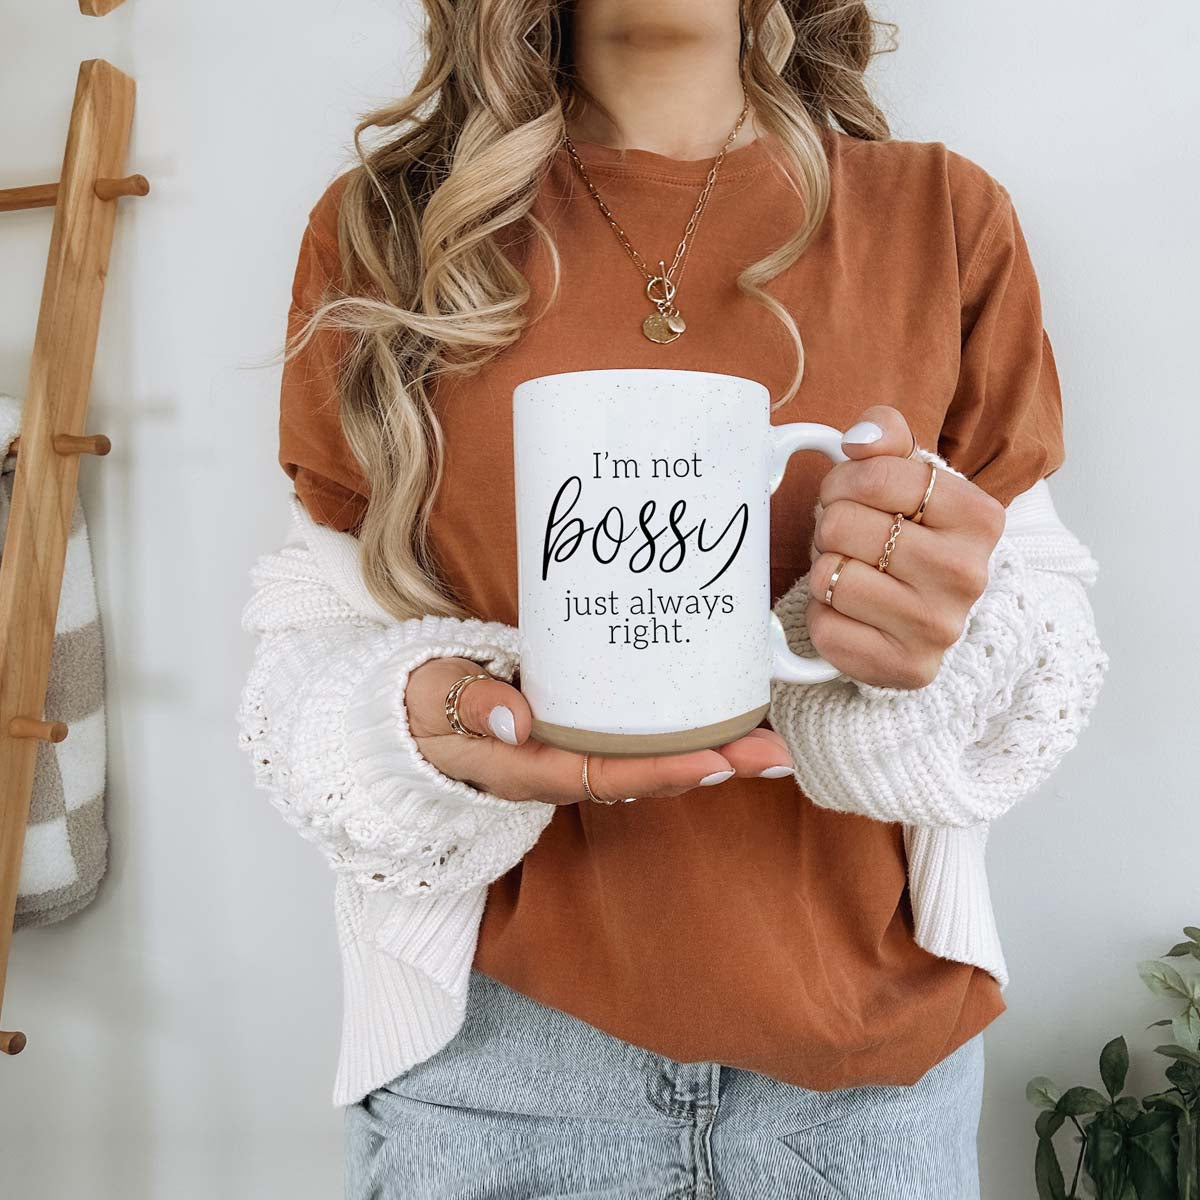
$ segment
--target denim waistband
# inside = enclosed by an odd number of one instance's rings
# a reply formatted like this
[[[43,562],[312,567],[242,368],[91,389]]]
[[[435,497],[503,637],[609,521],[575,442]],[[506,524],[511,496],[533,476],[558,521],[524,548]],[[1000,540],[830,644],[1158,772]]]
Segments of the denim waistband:
[[[763,1196],[786,1195],[796,1200],[947,1200],[973,1200],[979,1195],[974,1141],[982,1090],[982,1037],[974,1037],[910,1087],[866,1087],[821,1093],[713,1062],[681,1062],[632,1044],[472,970],[463,1026],[444,1048],[347,1109],[347,1198],[421,1197],[426,1200],[522,1200],[535,1195],[611,1197],[615,1200],[760,1200]]]

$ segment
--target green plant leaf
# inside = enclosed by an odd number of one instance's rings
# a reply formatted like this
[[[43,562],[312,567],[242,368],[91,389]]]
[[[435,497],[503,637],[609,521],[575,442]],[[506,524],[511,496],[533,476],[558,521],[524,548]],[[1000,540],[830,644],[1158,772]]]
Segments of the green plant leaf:
[[[1035,1129],[1039,1138],[1052,1138],[1067,1118],[1065,1114],[1055,1111],[1045,1111],[1040,1113],[1035,1123]]]
[[[1122,1165],[1123,1136],[1108,1120],[1099,1117],[1088,1126],[1085,1154],[1086,1169],[1097,1186],[1097,1194],[1103,1196],[1119,1194],[1115,1183]]]
[[[1137,1098],[1126,1096],[1115,1101],[1114,1108],[1121,1119],[1128,1123],[1134,1121],[1142,1112],[1142,1108]]]
[[[1156,960],[1146,960],[1138,964],[1138,972],[1143,981],[1150,990],[1156,994],[1164,997],[1190,999],[1191,993],[1179,972],[1172,967]]]
[[[1173,1182],[1177,1176],[1174,1143],[1177,1121],[1176,1115],[1166,1111],[1151,1111],[1143,1114],[1131,1125],[1126,1150],[1129,1160],[1131,1177],[1136,1189],[1138,1200],[1174,1200]]]
[[[1187,1112],[1187,1106],[1183,1098],[1178,1091],[1174,1089],[1148,1095],[1142,1099],[1143,1106],[1148,1110],[1168,1108],[1176,1112]]]
[[[1035,1156],[1035,1179],[1039,1200],[1067,1200],[1064,1177],[1054,1144],[1049,1138],[1039,1138]]]
[[[1174,1135],[1175,1115],[1165,1111],[1149,1111],[1141,1114],[1131,1126],[1129,1132],[1130,1138],[1142,1144],[1148,1148],[1156,1144],[1163,1135]]]
[[[1196,942],[1200,942],[1200,927],[1192,926],[1186,926],[1182,929],[1186,936]]]
[[[1200,1013],[1193,1002],[1182,1014],[1172,1020],[1172,1030],[1177,1044],[1182,1047],[1193,1052],[1200,1051]]]
[[[1200,1094],[1200,1067],[1184,1061],[1174,1061],[1164,1072],[1168,1080],[1185,1093],[1193,1093]]]
[[[1054,1109],[1061,1094],[1056,1084],[1047,1077],[1041,1076],[1031,1079],[1027,1084],[1025,1093],[1027,1101],[1038,1107],[1048,1109]]]
[[[1123,1036],[1118,1036],[1105,1045],[1101,1052],[1099,1060],[1100,1073],[1105,1087],[1113,1101],[1119,1096],[1124,1088],[1129,1066],[1129,1057],[1127,1045]]]
[[[1168,1044],[1155,1047],[1156,1052],[1163,1055],[1186,1063],[1190,1065],[1200,1067],[1200,1055],[1196,1052],[1181,1046]]]
[[[1191,954],[1193,946],[1191,940],[1174,944],[1162,957],[1182,957]]]
[[[1171,1146],[1168,1146],[1169,1164],[1166,1168],[1162,1167],[1155,1156],[1138,1146],[1132,1145],[1126,1151],[1130,1172],[1130,1180],[1137,1200],[1178,1200],[1174,1184],[1176,1173],[1176,1164]]]
[[[1159,1020],[1152,1023],[1146,1027],[1146,1031],[1157,1027],[1168,1026],[1172,1024],[1172,1018],[1165,1018],[1160,1020]]]
[[[1094,1089],[1080,1086],[1068,1089],[1057,1102],[1057,1110],[1067,1115],[1076,1116],[1089,1113],[1100,1113],[1109,1107],[1109,1099]]]

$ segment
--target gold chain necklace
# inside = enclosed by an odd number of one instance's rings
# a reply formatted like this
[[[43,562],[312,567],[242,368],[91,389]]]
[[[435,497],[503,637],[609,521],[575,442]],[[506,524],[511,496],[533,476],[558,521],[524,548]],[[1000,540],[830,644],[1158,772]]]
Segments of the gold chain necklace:
[[[659,344],[673,342],[686,328],[686,323],[674,303],[688,250],[728,149],[738,134],[748,112],[749,102],[743,90],[744,105],[735,125],[725,140],[709,171],[693,212],[688,221],[669,268],[663,258],[658,261],[659,273],[652,274],[609,208],[594,186],[569,135],[564,131],[563,142],[590,193],[633,262],[646,280],[646,295],[656,308],[642,322],[643,332],[648,339]]]

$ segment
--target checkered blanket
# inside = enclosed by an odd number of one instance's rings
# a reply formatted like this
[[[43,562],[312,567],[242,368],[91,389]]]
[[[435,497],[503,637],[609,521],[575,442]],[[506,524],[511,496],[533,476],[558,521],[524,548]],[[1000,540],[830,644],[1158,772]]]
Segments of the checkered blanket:
[[[68,543],[44,713],[29,714],[67,723],[70,733],[62,743],[38,743],[34,782],[19,883],[14,929],[54,923],[85,907],[93,899],[106,868],[108,839],[104,816],[106,764],[103,645],[88,535],[81,504],[76,498]],[[8,449],[19,431],[21,406],[17,398],[0,393],[0,548],[7,529],[16,461]]]

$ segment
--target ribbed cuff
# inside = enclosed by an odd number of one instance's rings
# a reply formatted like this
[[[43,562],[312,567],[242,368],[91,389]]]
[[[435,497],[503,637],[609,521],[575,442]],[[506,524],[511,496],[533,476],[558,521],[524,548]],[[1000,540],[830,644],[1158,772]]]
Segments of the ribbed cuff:
[[[985,853],[987,825],[958,828],[905,827],[904,834],[908,863],[908,875],[915,925],[914,934],[917,944],[936,956],[980,966],[994,976],[1002,988],[1008,984],[1008,973],[994,916],[986,870]]]
[[[389,892],[369,892],[364,899],[364,934],[384,953],[409,963],[449,995],[465,997],[487,890],[486,884],[440,898],[404,896]]]
[[[941,689],[938,706],[930,705],[915,713],[888,712],[888,703],[862,699],[848,705],[809,708],[802,716],[776,725],[793,751],[798,785],[819,807],[864,815],[876,820],[933,826],[971,826],[997,815],[963,772],[964,747],[957,732],[946,723],[959,706],[979,703],[961,679]],[[801,721],[805,724],[803,739],[790,732]]]
[[[473,660],[500,679],[512,679],[517,663],[517,629],[503,624],[451,618],[427,617],[406,622],[392,653],[367,671],[353,690],[344,717],[346,754],[357,792],[366,799],[362,837],[394,852],[395,868],[362,876],[362,887],[442,897],[491,881],[519,861],[534,843],[555,812],[555,805],[536,801],[514,801],[481,790],[443,773],[423,756],[409,728],[405,694],[409,673],[420,664],[433,658],[460,657]]]
[[[404,623],[404,640],[390,657],[378,664],[361,680],[345,713],[349,755],[359,783],[368,789],[390,778],[485,808],[503,808],[518,804],[479,790],[466,783],[446,776],[422,756],[409,729],[405,692],[409,675],[421,664],[435,658],[459,657],[478,662],[483,669],[507,681],[513,677],[517,662],[518,630],[505,624],[429,616]]]
[[[341,947],[343,974],[343,1020],[340,1059],[332,1097],[335,1106],[352,1104],[414,1065],[430,1057],[450,1041],[462,1024],[468,991],[466,984],[448,991],[403,957],[384,953],[369,940],[352,939]],[[435,910],[448,902],[435,900],[411,901],[430,906]],[[465,968],[469,979],[470,959]]]

